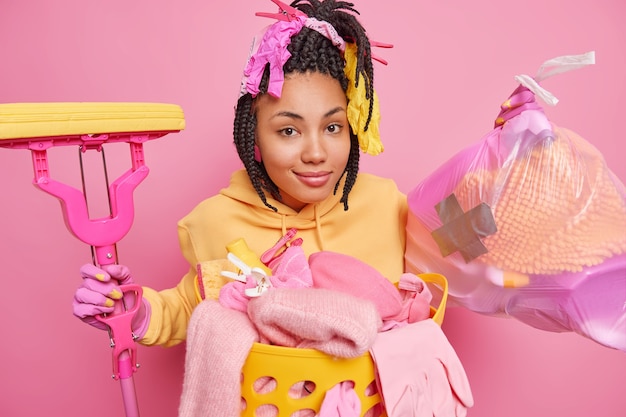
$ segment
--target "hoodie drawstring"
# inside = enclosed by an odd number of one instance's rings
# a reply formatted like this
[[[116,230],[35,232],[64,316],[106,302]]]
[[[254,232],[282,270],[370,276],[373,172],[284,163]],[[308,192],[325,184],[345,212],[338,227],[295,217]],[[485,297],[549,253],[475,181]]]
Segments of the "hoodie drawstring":
[[[314,215],[315,221],[316,235],[319,245],[320,248],[323,252],[325,249],[325,247],[321,229],[321,222],[318,210],[318,204],[314,204]]]

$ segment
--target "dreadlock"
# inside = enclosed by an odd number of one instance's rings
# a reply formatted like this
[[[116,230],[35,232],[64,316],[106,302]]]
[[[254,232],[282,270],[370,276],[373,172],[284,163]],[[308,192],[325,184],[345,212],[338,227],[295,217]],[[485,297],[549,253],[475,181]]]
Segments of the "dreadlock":
[[[355,16],[360,14],[354,7],[354,3],[332,0],[295,0],[290,6],[297,8],[309,16],[330,23],[345,41],[356,43],[359,52],[356,71],[353,78],[356,85],[360,82],[365,82],[366,96],[369,100],[369,111],[365,131],[369,126],[373,109],[373,68],[369,40],[364,29]],[[304,26],[299,33],[293,36],[287,48],[291,55],[283,67],[285,75],[295,73],[317,72],[328,75],[338,80],[345,93],[349,81],[344,73],[345,61],[339,50],[328,38]],[[265,205],[276,212],[278,210],[266,200],[265,190],[277,200],[281,200],[279,189],[270,178],[262,162],[256,161],[254,156],[256,117],[254,110],[254,99],[249,92],[238,99],[235,115],[233,133],[235,146],[255,190]],[[348,196],[357,178],[360,155],[357,135],[351,129],[350,134],[351,145],[349,158],[344,171],[345,179],[341,201],[344,206],[344,210],[348,210]],[[259,87],[259,94],[267,93],[269,81],[269,64],[265,69]],[[335,194],[339,187],[340,179],[334,189]]]

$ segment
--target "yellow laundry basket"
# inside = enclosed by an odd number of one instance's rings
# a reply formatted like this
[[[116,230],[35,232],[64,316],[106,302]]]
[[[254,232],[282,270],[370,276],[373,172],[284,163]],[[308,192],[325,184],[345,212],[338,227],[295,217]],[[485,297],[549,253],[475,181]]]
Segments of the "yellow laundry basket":
[[[311,410],[310,416],[319,410],[326,392],[340,382],[351,381],[354,385],[354,389],[361,401],[361,417],[369,410],[377,406],[373,416],[387,416],[381,404],[381,397],[377,391],[374,365],[369,353],[353,359],[335,358],[314,349],[300,349],[254,343],[242,371],[242,398],[245,405],[241,417],[254,417],[272,415],[279,417],[297,416],[299,411]],[[448,291],[447,279],[442,275],[434,273],[426,273],[417,275],[426,282],[437,285],[442,292],[442,296],[437,308],[431,306],[431,318],[440,325],[443,321]]]

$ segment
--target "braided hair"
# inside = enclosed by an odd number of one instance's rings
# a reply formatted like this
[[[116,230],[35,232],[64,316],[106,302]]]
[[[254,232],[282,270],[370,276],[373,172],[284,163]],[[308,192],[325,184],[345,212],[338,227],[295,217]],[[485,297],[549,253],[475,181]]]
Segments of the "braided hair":
[[[356,85],[360,82],[365,82],[366,97],[371,101],[365,130],[367,130],[372,114],[373,104],[373,68],[369,41],[364,29],[355,16],[359,14],[353,3],[333,0],[295,0],[290,6],[297,8],[309,16],[330,23],[345,41],[355,43],[359,52],[357,62],[356,74],[352,77]],[[299,33],[293,36],[287,48],[291,55],[283,67],[285,75],[292,73],[318,72],[332,77],[338,80],[345,93],[349,81],[344,73],[345,61],[339,49],[328,39],[314,30],[303,27]],[[246,93],[239,98],[236,106],[233,133],[235,146],[255,190],[265,205],[276,212],[278,210],[266,200],[266,191],[276,199],[281,200],[279,189],[270,178],[262,162],[257,161],[254,156],[256,117],[254,110],[254,99],[250,93]],[[348,210],[348,195],[356,181],[360,158],[358,138],[351,128],[350,133],[351,143],[349,157],[344,172],[346,176],[341,201],[344,206],[344,210]],[[259,85],[259,94],[267,93],[269,81],[269,65],[267,65]],[[339,189],[341,178],[335,186],[334,193]]]

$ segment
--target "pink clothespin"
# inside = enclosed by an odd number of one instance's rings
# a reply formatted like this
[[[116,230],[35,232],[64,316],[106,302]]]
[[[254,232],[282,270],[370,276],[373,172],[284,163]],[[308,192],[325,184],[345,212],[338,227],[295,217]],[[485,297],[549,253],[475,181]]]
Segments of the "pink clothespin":
[[[270,0],[274,3],[279,7],[279,12],[275,13],[259,12],[255,13],[256,16],[272,18],[283,21],[291,22],[292,21],[302,17],[307,18],[308,16],[303,12],[284,3],[279,0]]]
[[[290,22],[302,18],[306,19],[310,17],[303,12],[284,3],[279,0],[270,0],[279,7],[279,13],[255,12],[256,16],[272,18],[281,21]],[[393,48],[393,44],[384,43],[370,40],[371,47],[389,48]],[[388,62],[372,53],[372,59],[373,59],[387,66]]]
[[[393,48],[393,44],[385,43],[377,41],[371,40],[370,38],[369,42],[371,47],[388,48]],[[388,63],[387,61],[383,59],[372,53],[372,59],[377,61],[385,65],[389,64]],[[350,39],[351,42],[354,42],[354,39]]]
[[[393,48],[393,44],[386,43],[370,40],[370,47],[389,48]],[[388,62],[382,58],[379,57],[372,53],[372,59],[373,59],[387,66]]]
[[[277,262],[277,261],[281,256],[286,248],[287,245],[296,246],[302,245],[303,241],[301,238],[294,239],[298,229],[292,228],[287,231],[285,235],[280,238],[271,248],[267,250],[262,254],[260,258],[261,262],[273,269]]]

